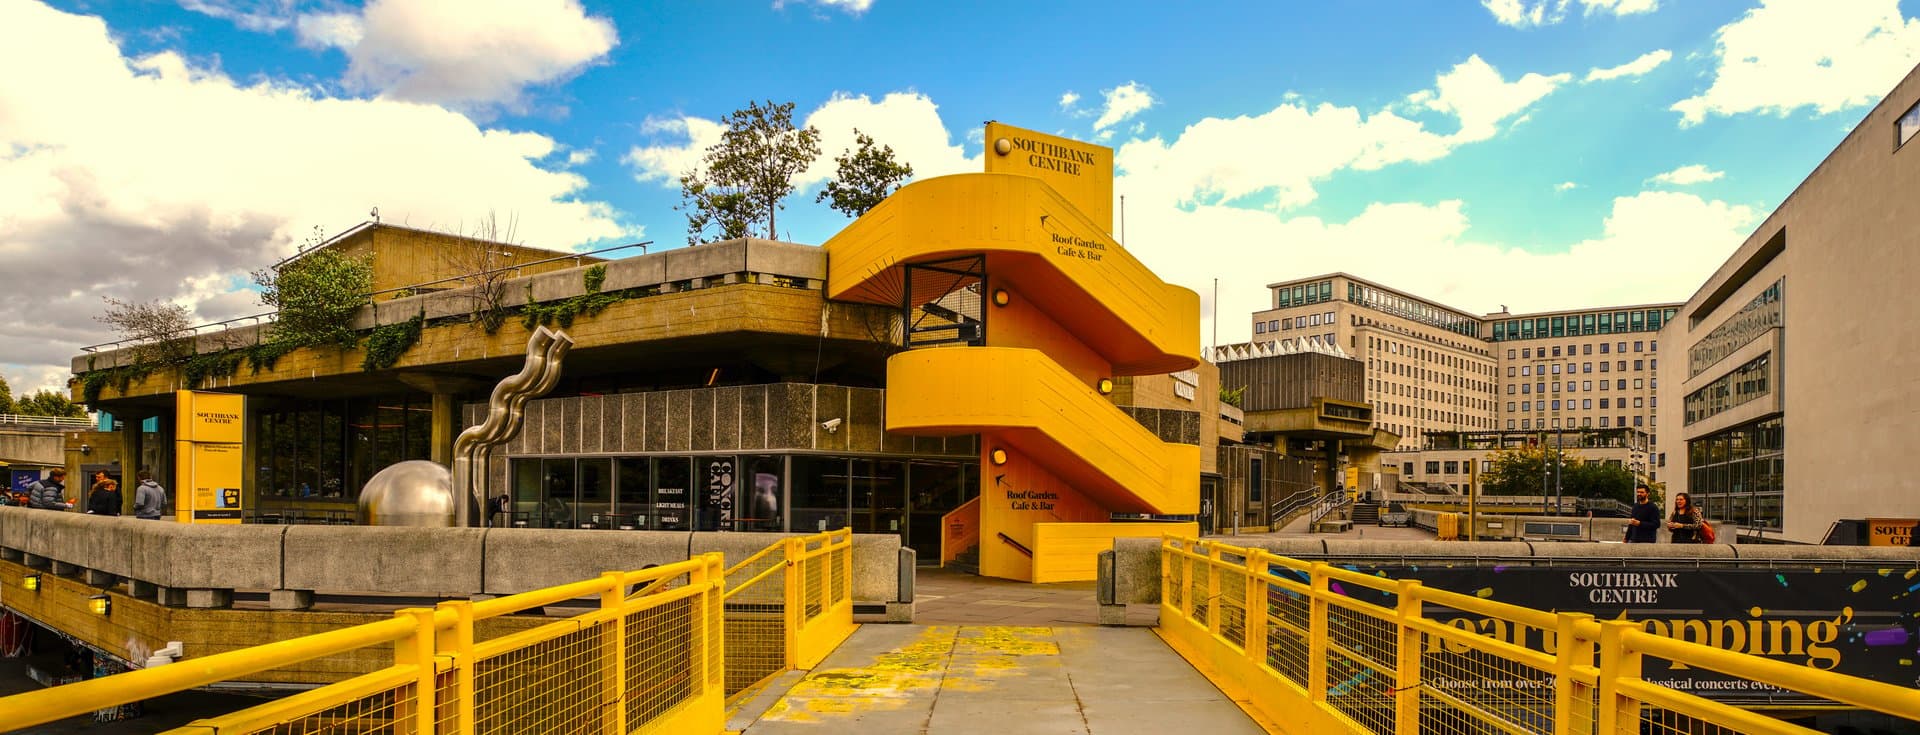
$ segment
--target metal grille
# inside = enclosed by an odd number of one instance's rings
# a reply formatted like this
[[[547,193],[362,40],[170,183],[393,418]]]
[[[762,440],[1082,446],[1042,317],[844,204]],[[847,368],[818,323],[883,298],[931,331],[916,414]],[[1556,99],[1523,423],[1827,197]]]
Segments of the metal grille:
[[[482,659],[476,667],[475,721],[477,733],[580,733],[601,731],[609,702],[605,697],[603,678],[614,674],[608,665],[607,652],[612,623],[603,622]]]
[[[706,652],[696,643],[704,638],[701,631],[707,624],[698,613],[699,598],[684,598],[630,613],[625,618],[625,685],[623,695],[626,704],[625,732],[636,732],[642,725],[656,720],[675,707],[702,694],[707,684],[702,675],[709,662],[705,658]]]
[[[1396,687],[1396,667],[1398,628],[1391,617],[1393,610],[1376,608],[1335,598],[1327,607],[1327,661],[1324,675],[1328,703],[1376,733],[1392,733],[1395,720],[1395,700],[1391,693]]]
[[[1244,648],[1246,644],[1247,597],[1246,592],[1247,584],[1245,570],[1227,567],[1219,569],[1217,599],[1219,603],[1218,622],[1218,634],[1232,645]]]
[[[1267,586],[1267,641],[1265,661],[1268,667],[1286,680],[1303,689],[1308,683],[1310,601],[1304,586],[1285,584],[1269,579]]]
[[[373,734],[381,735],[413,732],[412,723],[405,720],[413,714],[415,704],[414,685],[409,683],[387,690],[374,693],[310,714],[289,717],[286,721],[250,732],[272,735],[348,735]]]
[[[725,694],[730,697],[784,670],[787,665],[786,606],[788,593],[784,568],[787,564],[785,555],[777,552],[785,545],[783,541],[728,570],[725,604]]]
[[[1436,714],[1433,733],[1479,733],[1492,726],[1524,732],[1551,732],[1554,720],[1556,687],[1552,672],[1494,653],[1470,648],[1472,633],[1463,632],[1457,635],[1428,636],[1422,656],[1420,697],[1423,710]]]

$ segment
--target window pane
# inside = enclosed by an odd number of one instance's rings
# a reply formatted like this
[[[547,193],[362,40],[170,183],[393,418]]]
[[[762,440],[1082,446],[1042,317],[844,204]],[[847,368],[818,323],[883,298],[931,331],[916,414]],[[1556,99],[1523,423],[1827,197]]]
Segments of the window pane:
[[[1920,130],[1920,102],[1911,107],[1900,119],[1898,125],[1899,143],[1904,144],[1913,138]]]
[[[691,459],[686,457],[665,457],[654,460],[654,494],[656,521],[655,527],[661,530],[689,530],[689,489],[691,482]]]
[[[612,467],[610,458],[587,458],[578,460],[577,475],[578,490],[574,515],[578,527],[604,528],[612,520],[606,516],[612,513]]]
[[[616,512],[621,514],[620,522],[638,529],[650,529],[653,516],[651,497],[650,477],[652,464],[650,459],[637,457],[624,457],[616,460]]]
[[[850,503],[850,490],[848,480],[848,459],[794,455],[792,459],[791,498],[792,531],[809,532],[840,529],[847,526]]]
[[[739,530],[762,531],[777,531],[783,528],[782,477],[782,458],[774,455],[751,455],[741,457],[740,492],[735,528]]]

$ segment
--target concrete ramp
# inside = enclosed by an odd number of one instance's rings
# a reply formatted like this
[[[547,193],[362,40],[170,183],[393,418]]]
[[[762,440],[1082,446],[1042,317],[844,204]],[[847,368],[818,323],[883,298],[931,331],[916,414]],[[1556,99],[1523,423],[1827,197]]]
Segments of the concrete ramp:
[[[1263,733],[1262,728],[1147,628],[869,625],[863,626],[818,667],[792,683],[783,694],[763,696],[760,704],[737,712],[730,725],[748,735],[844,733],[884,733],[888,735],[942,735],[963,733],[1089,735],[1112,733],[1191,732],[1226,735]]]

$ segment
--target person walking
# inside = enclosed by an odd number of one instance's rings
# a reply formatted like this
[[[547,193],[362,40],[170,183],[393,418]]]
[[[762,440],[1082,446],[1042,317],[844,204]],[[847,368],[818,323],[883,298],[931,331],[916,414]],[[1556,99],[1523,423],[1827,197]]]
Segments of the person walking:
[[[1674,511],[1665,525],[1670,531],[1670,542],[1678,544],[1701,543],[1700,530],[1703,524],[1703,520],[1697,508],[1692,504],[1688,493],[1683,492],[1676,494]]]
[[[29,489],[29,508],[68,511],[72,506],[65,498],[64,480],[67,474],[64,468],[55,468],[49,472],[47,478],[33,483]]]
[[[137,474],[138,482],[135,490],[133,511],[136,518],[148,520],[160,520],[165,506],[166,492],[153,478],[152,471],[142,470]]]
[[[1648,487],[1642,483],[1635,486],[1635,502],[1626,528],[1625,541],[1629,543],[1656,543],[1661,516],[1660,508],[1651,501]]]
[[[110,479],[98,482],[89,494],[88,499],[87,513],[106,516],[117,516],[121,514],[122,504],[122,496],[117,487],[117,483]]]

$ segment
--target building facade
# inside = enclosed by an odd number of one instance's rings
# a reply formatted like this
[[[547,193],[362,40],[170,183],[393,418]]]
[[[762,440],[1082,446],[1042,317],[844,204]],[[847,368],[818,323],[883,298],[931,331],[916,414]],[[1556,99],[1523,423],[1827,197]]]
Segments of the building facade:
[[[1902,305],[1920,274],[1920,208],[1913,205],[1920,186],[1920,67],[1916,67],[1850,133],[1662,327],[1670,355],[1659,374],[1675,396],[1660,408],[1659,450],[1667,461],[1668,494],[1687,491],[1710,517],[1791,542],[1819,543],[1849,525],[1902,526],[1920,518],[1920,492],[1902,460],[1920,423],[1920,326]]]

